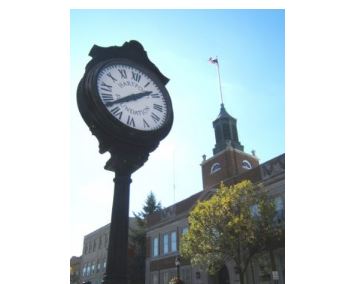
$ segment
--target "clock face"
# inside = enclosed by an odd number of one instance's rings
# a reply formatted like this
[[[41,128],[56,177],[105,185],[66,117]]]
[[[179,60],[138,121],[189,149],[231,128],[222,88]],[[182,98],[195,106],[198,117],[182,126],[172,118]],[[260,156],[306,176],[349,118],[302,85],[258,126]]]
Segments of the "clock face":
[[[242,163],[242,168],[247,169],[247,170],[252,169],[252,167],[251,163],[247,160],[243,160]]]
[[[111,63],[102,68],[97,75],[97,92],[102,102],[110,114],[120,122],[131,128],[143,131],[153,131],[159,129],[166,123],[168,111],[168,107],[163,88],[148,72],[131,64],[117,63]]]

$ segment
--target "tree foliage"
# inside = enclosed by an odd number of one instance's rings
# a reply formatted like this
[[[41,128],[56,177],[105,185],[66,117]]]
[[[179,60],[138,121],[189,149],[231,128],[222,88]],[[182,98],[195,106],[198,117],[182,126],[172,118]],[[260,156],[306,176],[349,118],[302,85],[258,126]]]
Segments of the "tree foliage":
[[[145,203],[143,206],[143,211],[140,212],[136,214],[134,213],[135,218],[141,223],[143,227],[145,226],[146,218],[147,217],[156,212],[162,210],[162,208],[161,203],[156,201],[156,198],[153,192],[151,191],[148,195],[146,199]]]
[[[282,227],[274,224],[275,210],[275,203],[269,199],[265,189],[261,186],[255,186],[249,181],[243,181],[233,186],[229,187],[222,185],[209,200],[203,201],[198,203],[191,212],[189,218],[189,229],[187,234],[183,238],[181,244],[181,255],[190,259],[193,265],[198,265],[213,274],[219,271],[226,261],[234,260],[240,276],[240,283],[243,283],[244,275],[252,257],[260,252],[271,250],[281,245],[283,241],[284,231]]]
[[[135,228],[131,228],[130,233],[130,240],[134,253],[133,257],[129,258],[129,275],[131,283],[136,284],[144,284],[145,282],[144,275],[145,277],[145,269],[146,247],[146,218],[150,215],[158,211],[162,210],[161,203],[156,201],[154,193],[150,192],[147,197],[142,211],[138,213],[133,213],[136,220],[136,224]]]

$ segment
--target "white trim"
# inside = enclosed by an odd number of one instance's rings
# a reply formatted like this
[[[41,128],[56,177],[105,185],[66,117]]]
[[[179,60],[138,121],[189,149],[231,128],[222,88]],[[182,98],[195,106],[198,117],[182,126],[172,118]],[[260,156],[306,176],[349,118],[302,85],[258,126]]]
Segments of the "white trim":
[[[211,175],[221,170],[222,168],[220,163],[219,162],[215,162],[211,167],[210,171],[210,175]]]

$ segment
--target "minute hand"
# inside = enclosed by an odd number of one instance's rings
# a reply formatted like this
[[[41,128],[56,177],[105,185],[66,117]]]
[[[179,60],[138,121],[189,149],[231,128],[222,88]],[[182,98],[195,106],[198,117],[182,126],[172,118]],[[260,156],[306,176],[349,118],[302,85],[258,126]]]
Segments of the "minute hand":
[[[123,103],[131,101],[137,100],[146,96],[150,95],[153,92],[148,91],[140,93],[132,94],[128,96],[118,99],[117,100],[105,103],[106,106],[111,106],[117,103]]]

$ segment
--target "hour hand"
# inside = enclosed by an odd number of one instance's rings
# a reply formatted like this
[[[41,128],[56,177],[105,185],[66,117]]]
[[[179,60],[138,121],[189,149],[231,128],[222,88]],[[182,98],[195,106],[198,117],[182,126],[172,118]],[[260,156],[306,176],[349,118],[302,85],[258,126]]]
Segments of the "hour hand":
[[[148,91],[147,92],[143,92],[134,94],[132,94],[128,96],[118,99],[117,100],[105,103],[106,106],[111,106],[117,103],[123,103],[131,101],[137,100],[146,96],[148,96],[153,92]]]

